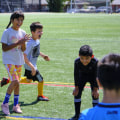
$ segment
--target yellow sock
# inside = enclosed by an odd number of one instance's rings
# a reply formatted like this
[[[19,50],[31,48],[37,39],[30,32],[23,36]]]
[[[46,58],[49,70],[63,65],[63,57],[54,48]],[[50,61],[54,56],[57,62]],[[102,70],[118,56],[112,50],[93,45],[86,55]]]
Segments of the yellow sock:
[[[21,77],[20,82],[21,83],[31,83],[33,81],[31,80],[30,80],[25,77]]]
[[[20,81],[18,82],[23,83],[27,83],[27,78],[25,77],[21,77]]]
[[[43,96],[43,86],[44,82],[42,81],[43,82],[38,82],[38,96]]]

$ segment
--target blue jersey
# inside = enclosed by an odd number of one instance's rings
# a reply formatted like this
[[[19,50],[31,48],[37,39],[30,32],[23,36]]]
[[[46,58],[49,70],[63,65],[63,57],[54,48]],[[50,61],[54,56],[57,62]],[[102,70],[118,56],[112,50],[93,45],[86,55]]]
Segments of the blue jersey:
[[[99,104],[92,108],[84,110],[81,114],[79,120],[120,120],[120,103],[99,103]]]

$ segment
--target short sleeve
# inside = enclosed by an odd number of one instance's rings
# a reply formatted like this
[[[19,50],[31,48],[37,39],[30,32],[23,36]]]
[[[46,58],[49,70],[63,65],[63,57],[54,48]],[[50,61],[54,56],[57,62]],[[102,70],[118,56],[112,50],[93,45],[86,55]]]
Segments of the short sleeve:
[[[27,55],[31,52],[33,44],[32,43],[28,41],[26,45],[26,50],[23,52]]]
[[[8,42],[8,32],[5,30],[2,35],[1,39],[1,43],[3,43],[7,44]]]

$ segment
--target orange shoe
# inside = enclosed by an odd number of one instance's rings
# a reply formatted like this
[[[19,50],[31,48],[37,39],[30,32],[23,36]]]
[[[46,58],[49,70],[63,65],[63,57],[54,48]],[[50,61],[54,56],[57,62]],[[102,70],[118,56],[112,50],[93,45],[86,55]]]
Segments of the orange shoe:
[[[37,99],[39,101],[49,101],[48,97],[42,96],[38,96]]]
[[[21,106],[17,104],[15,107],[14,105],[12,111],[18,113],[22,113],[22,111],[20,107]]]

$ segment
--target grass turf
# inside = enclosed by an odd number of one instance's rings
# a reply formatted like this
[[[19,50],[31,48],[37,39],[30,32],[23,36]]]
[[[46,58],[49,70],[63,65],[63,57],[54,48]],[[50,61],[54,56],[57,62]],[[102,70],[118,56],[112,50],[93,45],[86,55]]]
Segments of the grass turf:
[[[25,13],[25,19],[22,28],[28,33],[30,33],[29,27],[32,22],[39,21],[43,24],[44,28],[43,31],[44,33],[40,41],[41,45],[41,52],[47,54],[52,60],[48,62],[44,61],[40,56],[37,64],[38,68],[43,76],[45,82],[54,82],[57,84],[61,84],[65,83],[69,85],[74,82],[73,72],[74,68],[74,59],[78,57],[78,53],[80,46],[85,44],[89,44],[93,49],[95,57],[99,59],[103,57],[106,54],[111,53],[109,52],[119,53],[120,49],[119,45],[120,43],[120,34],[119,36],[120,26],[119,22],[120,20],[120,14],[67,14],[59,13],[61,14],[53,13]],[[20,99],[21,107],[23,111],[23,114],[17,114],[13,113],[10,115],[19,116],[29,116],[53,118],[59,118],[68,119],[74,115],[74,109],[73,98],[72,93],[73,87],[44,86],[44,95],[48,96],[50,100],[49,102],[36,102],[37,92],[37,85],[27,85],[21,84],[20,93]],[[82,103],[81,110],[92,106],[91,103],[92,103],[91,98],[91,93],[89,88],[84,90],[82,97]],[[10,14],[0,14],[0,38],[3,31],[8,23],[10,18]],[[4,66],[2,63],[2,48],[0,51],[0,80],[3,76],[7,76],[7,74]],[[2,87],[4,88],[0,88],[0,104],[4,99],[5,94],[7,86]],[[13,94],[10,99],[10,110],[12,109],[13,101]],[[102,92],[100,89],[100,102],[102,97]],[[7,119],[11,118],[5,118],[1,117],[2,120]],[[2,114],[1,109],[0,110],[0,114]],[[24,72],[24,68],[22,74],[22,76]],[[1,44],[0,47],[1,49]]]

